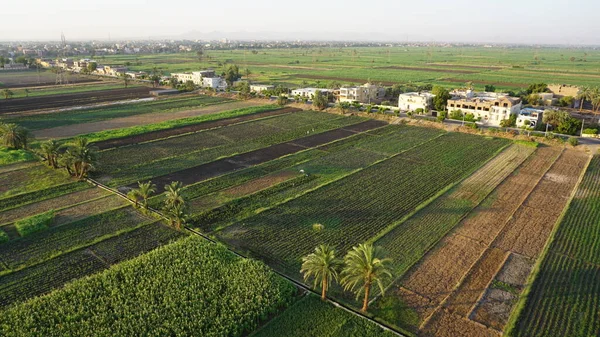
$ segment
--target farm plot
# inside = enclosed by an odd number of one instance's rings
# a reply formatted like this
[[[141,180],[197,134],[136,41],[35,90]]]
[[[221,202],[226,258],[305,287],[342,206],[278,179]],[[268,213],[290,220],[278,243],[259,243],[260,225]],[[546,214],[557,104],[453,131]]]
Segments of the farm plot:
[[[392,337],[397,335],[388,331],[385,331],[374,324],[362,319],[322,301],[317,296],[311,295],[307,295],[281,314],[276,317],[265,326],[257,331],[253,336],[258,337],[279,337],[285,330],[285,336],[290,337],[320,336],[341,337],[368,337],[372,336],[385,337]]]
[[[28,166],[18,170],[9,171],[4,173],[0,173],[0,201],[18,194],[23,194],[63,184],[67,183],[71,180],[68,174],[62,170],[55,170],[46,166],[41,163],[37,163],[36,165]],[[5,207],[0,207],[1,209]]]
[[[185,236],[182,232],[174,230],[158,222],[157,222],[100,242],[89,247],[74,251],[32,266],[0,277],[0,307],[5,307],[49,292],[60,287],[73,280],[99,272],[112,265],[128,260]]]
[[[600,290],[600,268],[598,264],[598,238],[600,231],[600,213],[597,208],[600,203],[600,156],[596,155],[591,161],[578,189],[548,248],[548,252],[544,255],[537,274],[521,310],[514,313],[515,323],[506,333],[510,336],[596,336],[600,334],[600,322],[598,318],[598,301]]]
[[[409,267],[415,263],[438,241],[489,194],[525,160],[534,152],[535,148],[519,145],[512,145],[455,187],[435,200],[375,242],[377,246],[382,246],[393,260],[393,268],[395,277],[399,278]]]
[[[102,273],[71,283],[65,287],[46,296],[33,299],[4,310],[0,334],[7,336],[21,336],[36,333],[46,336],[85,335],[161,335],[166,334],[216,336],[241,336],[257,328],[260,322],[290,302],[297,290],[291,284],[276,275],[260,262],[239,258],[228,251],[222,246],[213,244],[197,237],[189,237],[173,244],[162,247],[144,255],[118,265]],[[33,315],[37,318],[33,320],[24,319]],[[94,296],[94,301],[89,300],[90,296]]]
[[[238,223],[217,234],[219,238],[240,249],[265,259],[290,275],[298,276],[301,257],[311,252],[317,244],[327,243],[337,247],[341,255],[352,246],[368,240],[412,212],[421,204],[436,195],[441,190],[475,169],[508,143],[504,140],[477,138],[477,142],[470,141],[473,136],[462,134],[446,134],[436,139],[320,188],[310,193]],[[321,224],[325,229],[318,231],[313,228],[313,224]],[[482,139],[486,146],[481,146]]]
[[[33,87],[37,86],[52,85],[56,85],[56,74],[49,71],[38,72],[36,71],[5,71],[0,74],[0,87],[15,88]],[[68,74],[68,83],[78,83],[99,82],[99,80],[78,75]]]
[[[90,189],[92,185],[80,181],[72,182],[54,186],[20,194],[0,199],[0,211],[12,210],[22,206],[54,198],[79,191]]]
[[[231,159],[222,165],[233,167],[243,165],[253,165],[253,161],[262,160],[261,155],[267,155],[269,160],[279,156],[299,151],[301,147],[291,144],[278,144],[298,138],[309,133],[315,133],[317,138],[320,133],[360,122],[361,118],[347,118],[331,115],[330,120],[314,123],[310,118],[313,112],[298,112],[304,116],[303,122],[290,125],[287,119],[293,117],[287,115],[275,117],[278,121],[279,126],[266,125],[261,121],[256,121],[171,138],[103,152],[101,154],[101,162],[107,163],[101,169],[100,173],[108,176],[102,179],[110,180],[111,186],[117,186],[134,181],[142,180],[178,171],[188,168],[193,172],[197,171],[194,167],[202,164],[211,162],[219,158],[227,157],[240,153],[247,153]],[[255,151],[271,145],[276,145],[263,151]],[[354,134],[350,130],[346,135]],[[103,160],[109,157],[113,160]],[[187,176],[187,171],[181,173]]]
[[[19,115],[3,115],[0,120],[6,123],[16,123],[31,130],[49,129],[64,126],[87,123],[122,117],[132,116],[151,113],[165,113],[217,104],[229,101],[228,99],[208,96],[185,96],[151,101],[147,102],[139,102],[128,104],[121,104],[105,106],[92,107],[80,109],[42,113],[23,113]],[[33,135],[37,138],[45,138],[38,133],[34,131]],[[45,99],[43,96],[38,99]],[[61,138],[57,136],[54,138]]]
[[[486,249],[500,230],[503,225],[517,209],[529,193],[560,154],[560,150],[545,147],[539,149],[522,164],[517,168],[516,173],[508,177],[471,212],[468,216],[459,223],[452,233],[439,242],[434,249],[430,251],[398,281],[399,288],[396,292],[397,296],[407,303],[408,307],[414,310],[419,318],[410,329],[416,330],[421,327],[421,323],[430,317],[438,307],[451,293],[454,288]]]
[[[0,259],[9,269],[14,270],[35,264],[61,254],[80,248],[123,233],[156,221],[142,216],[131,207],[126,207],[95,215],[84,219],[32,234],[26,237],[7,242],[0,246]]]
[[[0,115],[17,112],[21,112],[37,110],[55,109],[67,107],[76,107],[93,104],[106,102],[145,98],[150,97],[149,91],[152,89],[145,87],[135,87],[133,88],[124,88],[85,92],[22,98],[16,98],[4,101],[0,107]]]

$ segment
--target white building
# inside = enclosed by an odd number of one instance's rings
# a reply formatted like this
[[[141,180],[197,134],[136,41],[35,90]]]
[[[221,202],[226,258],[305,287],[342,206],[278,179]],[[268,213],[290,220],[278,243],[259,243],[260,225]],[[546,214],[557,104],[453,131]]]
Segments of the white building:
[[[433,101],[434,95],[428,92],[411,92],[409,93],[404,93],[399,95],[398,102],[398,106],[401,111],[414,111],[417,109],[423,109],[424,111],[431,110],[433,106]]]
[[[266,90],[273,90],[275,87],[272,85],[256,84],[252,84],[254,85],[250,85],[250,90],[257,93],[260,93]]]
[[[201,71],[197,71],[181,73],[172,73],[170,77],[175,78],[181,83],[185,83],[188,81],[192,81],[195,85],[202,86],[203,84],[203,78],[207,77],[212,78],[216,77],[214,70],[205,70]]]
[[[216,90],[224,90],[227,88],[227,84],[225,80],[223,78],[219,77],[204,77],[202,80],[202,85],[203,87],[212,88]]]
[[[470,90],[465,91],[452,91],[453,97],[447,101],[447,109],[451,112],[459,109],[464,114],[473,114],[474,118],[486,125],[495,126],[500,126],[500,122],[505,119],[509,119],[511,114],[517,115],[521,111],[522,103],[520,98],[511,97],[506,94],[489,92],[474,92]]]
[[[516,124],[517,127],[528,127],[535,128],[538,124],[542,123],[542,120],[544,111],[542,110],[530,108],[525,108],[520,111],[517,117]]]
[[[300,89],[296,89],[291,92],[292,97],[300,96],[301,97],[305,97],[309,99],[313,98],[316,91],[319,91],[324,94],[331,94],[334,92],[333,91],[329,89],[313,88],[302,88]]]
[[[338,99],[341,102],[349,102],[372,103],[379,102],[384,97],[385,93],[385,89],[373,84],[367,83],[363,85],[356,87],[344,87],[340,88]]]

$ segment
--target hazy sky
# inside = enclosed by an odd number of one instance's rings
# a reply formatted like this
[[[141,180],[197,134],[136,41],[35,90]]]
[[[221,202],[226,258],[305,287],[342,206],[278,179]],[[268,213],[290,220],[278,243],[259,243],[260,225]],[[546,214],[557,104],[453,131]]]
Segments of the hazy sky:
[[[60,39],[61,30],[68,40],[146,38],[150,37],[189,38],[201,37],[211,32],[220,32],[216,36],[234,38],[240,36],[259,39],[270,38],[309,39],[366,39],[408,41],[462,41],[571,44],[600,44],[600,0],[414,0],[344,1],[304,0],[300,1],[228,0],[223,1],[181,0],[102,0],[98,1],[64,0],[30,0],[26,2],[4,0],[0,8],[0,40]]]

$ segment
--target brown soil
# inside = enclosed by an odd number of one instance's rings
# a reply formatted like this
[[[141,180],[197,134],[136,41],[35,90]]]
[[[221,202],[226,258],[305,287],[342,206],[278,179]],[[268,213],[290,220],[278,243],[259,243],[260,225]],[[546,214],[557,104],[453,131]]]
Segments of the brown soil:
[[[113,89],[65,94],[21,98],[17,98],[3,101],[2,105],[0,105],[0,114],[15,112],[19,112],[35,110],[54,109],[65,107],[79,106],[107,102],[150,97],[149,91],[152,89],[146,87],[136,87],[132,88]]]
[[[560,149],[548,147],[541,147],[530,158],[517,169],[518,173],[511,176],[498,186],[496,190],[461,223],[456,229],[456,233],[466,236],[485,243],[490,244],[498,234],[506,222],[510,217],[519,207],[528,194],[534,189],[538,181],[560,153]]]
[[[478,262],[472,267],[467,276],[461,284],[447,300],[443,305],[448,309],[463,317],[467,317],[487,287],[503,264],[507,257],[508,253],[499,249],[491,248],[486,250],[484,254]]]
[[[379,67],[376,69],[383,69],[404,70],[424,71],[431,72],[442,72],[447,73],[464,74],[468,74],[479,73],[478,71],[474,71],[455,69],[451,69],[429,68],[420,67],[396,66],[388,66],[386,67]]]
[[[514,87],[527,88],[529,84],[517,83],[509,82],[487,81],[479,81],[475,80],[477,81],[471,81],[475,84],[488,85],[502,86],[507,87]],[[468,81],[468,79],[443,78],[445,79],[440,80],[444,82],[460,83],[464,83]]]
[[[148,132],[138,135],[127,137],[114,139],[98,142],[93,145],[97,146],[101,150],[145,142],[198,131],[211,129],[257,119],[301,111],[300,109],[292,108],[285,108],[278,110],[263,112],[237,117],[222,119],[214,121],[210,121],[197,124],[157,131]]]
[[[493,246],[537,259],[561,213],[567,204],[572,193],[589,158],[586,154],[570,150],[566,150],[547,173],[506,226],[495,242]]]
[[[516,254],[511,254],[507,260],[502,268],[496,277],[496,280],[512,285],[520,289],[526,285],[526,282],[530,272],[534,265],[534,260],[524,256]]]
[[[57,212],[55,220],[52,226],[58,226],[86,218],[93,215],[98,214],[117,207],[127,205],[127,201],[120,197],[115,195],[111,195],[106,197],[81,204],[68,208],[62,210]]]
[[[235,102],[213,105],[197,109],[167,113],[151,113],[112,119],[109,120],[78,124],[75,126],[71,125],[39,130],[32,132],[35,138],[40,140],[52,138],[58,139],[61,138],[68,138],[83,134],[108,130],[124,128],[135,126],[151,124],[167,121],[210,114],[230,110],[254,106],[263,105],[263,102],[255,101],[239,101]]]
[[[258,178],[237,186],[224,190],[223,192],[226,196],[235,198],[246,195],[251,194],[269,187],[280,183],[290,179],[291,178],[299,174],[296,172],[288,171],[284,171],[263,177]]]
[[[43,86],[56,86],[56,75],[48,72],[41,72],[38,82],[38,75],[37,71],[27,71],[31,74],[23,76],[23,71],[19,71],[17,72],[4,72],[0,78],[0,83],[3,83],[2,88],[21,88]],[[84,77],[72,74],[68,74],[68,80],[69,84],[76,83],[83,83],[100,82],[100,80],[91,78]],[[13,73],[18,74],[18,76],[9,76]]]
[[[33,215],[45,212],[49,210],[61,208],[74,204],[101,197],[110,194],[104,190],[97,188],[91,188],[85,190],[76,192],[50,199],[12,209],[0,213],[1,223],[9,223],[22,218]]]
[[[501,337],[501,332],[487,328],[485,326],[469,320],[443,309],[436,312],[430,324],[425,327],[419,335],[423,337],[494,337]]]
[[[472,319],[488,326],[502,331],[504,328],[509,318],[512,308],[518,299],[518,295],[512,293],[501,289],[487,289],[481,301],[472,316]]]

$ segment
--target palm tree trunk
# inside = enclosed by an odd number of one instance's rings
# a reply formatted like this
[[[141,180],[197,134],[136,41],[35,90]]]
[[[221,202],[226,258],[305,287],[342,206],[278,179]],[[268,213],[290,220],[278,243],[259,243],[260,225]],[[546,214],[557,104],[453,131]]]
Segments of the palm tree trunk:
[[[363,303],[363,306],[361,310],[362,312],[366,312],[368,308],[369,297],[370,293],[370,286],[372,286],[368,283],[366,283],[365,286],[365,295]]]
[[[325,277],[323,278],[322,287],[322,293],[321,298],[322,300],[326,300],[327,284],[327,278]]]
[[[580,110],[578,111],[582,111],[584,103],[584,98],[582,98],[580,104]]]

